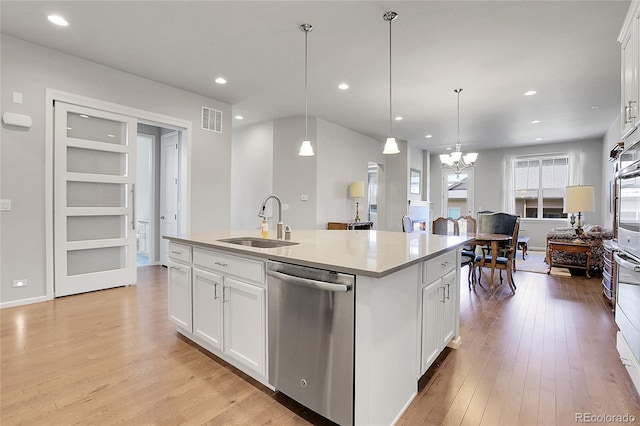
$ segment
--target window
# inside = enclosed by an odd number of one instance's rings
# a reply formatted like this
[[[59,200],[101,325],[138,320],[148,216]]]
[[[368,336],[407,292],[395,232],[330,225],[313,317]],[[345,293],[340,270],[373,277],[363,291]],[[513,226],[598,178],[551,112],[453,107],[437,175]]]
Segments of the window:
[[[515,187],[515,213],[524,218],[566,218],[567,214],[563,212],[563,204],[566,188],[569,182],[569,160],[568,155],[544,156],[516,158],[514,171]]]

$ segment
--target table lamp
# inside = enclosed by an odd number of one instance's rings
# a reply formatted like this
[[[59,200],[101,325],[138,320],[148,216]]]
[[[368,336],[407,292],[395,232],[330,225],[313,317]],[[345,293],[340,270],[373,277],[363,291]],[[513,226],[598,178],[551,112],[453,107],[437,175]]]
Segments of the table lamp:
[[[591,212],[595,211],[594,188],[592,185],[580,185],[576,186],[566,186],[566,195],[564,201],[563,213],[572,213],[577,212],[578,214],[576,233],[579,235],[583,233],[582,229],[581,216],[582,212]]]
[[[364,198],[365,194],[364,189],[364,181],[355,181],[350,183],[350,197],[355,199]],[[359,209],[359,204],[356,200],[356,213],[355,222],[360,222]]]

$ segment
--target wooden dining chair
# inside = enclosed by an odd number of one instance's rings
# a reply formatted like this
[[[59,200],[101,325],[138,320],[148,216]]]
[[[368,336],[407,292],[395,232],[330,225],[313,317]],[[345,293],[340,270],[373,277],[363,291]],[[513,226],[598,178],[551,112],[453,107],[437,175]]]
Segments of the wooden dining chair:
[[[432,233],[438,235],[459,235],[459,228],[458,224],[454,219],[450,218],[438,217],[433,221],[432,226]]]
[[[450,218],[439,217],[432,222],[432,233],[439,235],[460,235],[460,229],[458,221]],[[469,289],[471,289],[472,283],[474,264],[475,253],[472,255],[464,255],[464,248],[461,256],[460,267],[469,266],[468,281]],[[464,226],[468,226],[466,222]]]
[[[517,216],[514,226],[511,240],[509,244],[498,248],[495,267],[500,270],[500,281],[502,284],[502,270],[506,270],[507,280],[513,294],[515,294],[516,286],[513,277],[513,267],[515,256],[517,252],[517,243],[520,220]],[[493,254],[487,248],[483,248],[483,254],[476,256],[474,265],[478,267],[478,276],[477,281],[480,285],[481,273],[481,268],[491,264]]]
[[[461,267],[469,265],[469,271],[468,278],[469,290],[472,286],[472,279],[476,279],[473,273],[476,254],[476,245],[474,244],[463,246],[461,252]],[[471,233],[476,233],[477,224],[476,219],[471,216],[462,216],[456,219],[457,224],[458,223],[460,235]]]

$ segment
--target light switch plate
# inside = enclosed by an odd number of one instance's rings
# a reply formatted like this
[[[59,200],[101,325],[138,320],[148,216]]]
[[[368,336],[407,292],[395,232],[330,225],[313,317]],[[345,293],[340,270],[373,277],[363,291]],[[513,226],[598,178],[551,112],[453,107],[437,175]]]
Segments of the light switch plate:
[[[13,103],[20,104],[24,103],[23,102],[23,94],[19,92],[13,92]]]
[[[0,211],[10,211],[11,209],[11,200],[9,199],[3,199],[1,200],[0,201]]]
[[[309,198],[308,195],[301,195],[301,201],[308,201]]]

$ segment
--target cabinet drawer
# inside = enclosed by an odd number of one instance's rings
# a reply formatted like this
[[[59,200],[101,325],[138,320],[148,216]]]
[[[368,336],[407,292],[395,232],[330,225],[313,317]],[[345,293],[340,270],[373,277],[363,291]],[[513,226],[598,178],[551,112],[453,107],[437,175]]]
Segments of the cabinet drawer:
[[[169,242],[169,251],[168,255],[170,259],[184,263],[191,263],[192,257],[192,247],[172,242]]]
[[[199,266],[215,271],[220,272],[226,275],[231,275],[260,284],[264,284],[264,263],[260,261],[229,255],[215,251],[197,248],[194,248],[193,255],[193,264]]]
[[[457,263],[456,260],[456,256],[457,252],[455,250],[424,262],[423,267],[423,283],[428,284],[437,279],[441,278],[446,273],[455,269]]]

